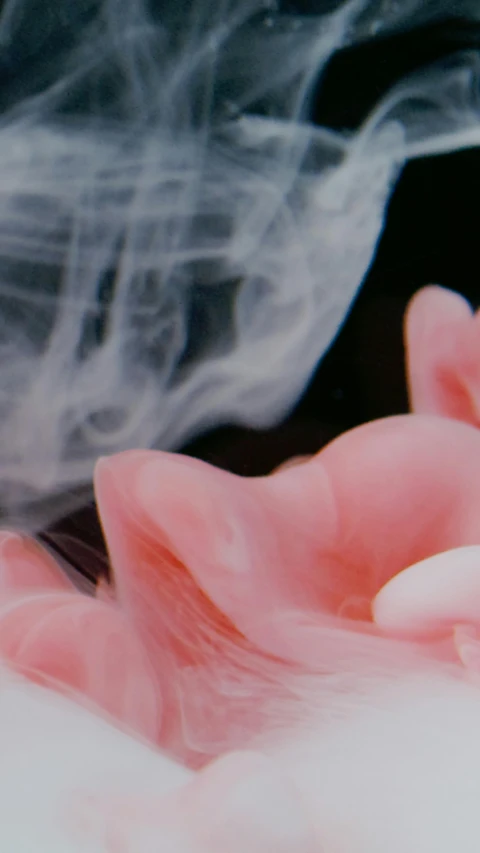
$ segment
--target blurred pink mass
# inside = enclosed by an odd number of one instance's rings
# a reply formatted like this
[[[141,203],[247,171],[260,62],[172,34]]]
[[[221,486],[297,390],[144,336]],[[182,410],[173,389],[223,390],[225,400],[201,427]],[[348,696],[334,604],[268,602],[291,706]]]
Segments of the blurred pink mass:
[[[114,788],[77,802],[69,827],[77,840],[59,850],[152,851],[366,853],[465,851],[479,851],[480,827],[476,805],[480,780],[479,709],[480,643],[475,630],[480,618],[480,433],[477,428],[480,385],[478,320],[459,296],[438,288],[426,288],[411,302],[405,327],[413,414],[370,423],[345,434],[312,458],[257,479],[243,479],[193,459],[157,451],[130,451],[99,461],[94,486],[111,560],[111,585],[102,581],[94,597],[77,590],[45,551],[30,539],[4,532],[0,541],[0,650],[5,661],[45,697],[63,694],[64,712],[76,701],[84,714],[98,716],[149,744],[169,791]],[[49,748],[62,761],[53,736]]]

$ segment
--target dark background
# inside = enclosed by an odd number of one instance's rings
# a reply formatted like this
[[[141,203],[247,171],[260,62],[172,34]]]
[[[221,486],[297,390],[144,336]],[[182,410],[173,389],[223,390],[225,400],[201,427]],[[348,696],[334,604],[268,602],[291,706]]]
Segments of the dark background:
[[[292,455],[314,452],[341,432],[366,421],[407,411],[402,334],[402,318],[409,298],[421,287],[432,282],[462,292],[476,307],[480,302],[479,258],[480,149],[409,162],[403,172],[392,197],[378,251],[352,309],[337,338],[319,366],[293,413],[283,424],[265,433],[230,426],[212,431],[185,447],[184,452],[246,476],[263,475]],[[386,90],[408,73],[465,48],[479,47],[480,29],[467,22],[452,20],[424,29],[366,43],[337,54],[331,62],[315,105],[314,121],[336,129],[352,129],[358,126]],[[93,504],[44,532],[46,539],[60,551],[64,541],[67,559],[84,567],[87,561],[92,573],[102,570],[104,546]],[[81,557],[82,548],[92,545],[99,555],[95,566]]]
[[[185,451],[247,476],[266,473],[292,454],[313,453],[334,436],[358,424],[374,419],[407,411],[402,332],[403,313],[411,296],[421,287],[435,282],[463,293],[476,306],[480,301],[479,260],[480,151],[475,149],[446,156],[431,157],[410,162],[403,171],[388,208],[386,226],[373,263],[342,330],[322,362],[291,417],[278,428],[261,434],[243,429],[219,429],[185,447]],[[336,54],[330,64],[316,100],[315,122],[338,130],[355,130],[390,87],[409,73],[460,50],[480,45],[480,28],[456,19],[365,44]]]

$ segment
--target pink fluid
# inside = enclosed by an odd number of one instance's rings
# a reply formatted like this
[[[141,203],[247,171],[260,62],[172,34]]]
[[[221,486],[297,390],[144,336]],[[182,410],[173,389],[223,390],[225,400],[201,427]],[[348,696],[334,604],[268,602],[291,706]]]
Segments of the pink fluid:
[[[0,535],[0,653],[10,672],[0,690],[0,727],[3,693],[37,703],[66,721],[72,744],[59,748],[54,729],[37,732],[54,765],[60,766],[90,716],[115,734],[86,737],[84,760],[71,754],[91,780],[112,761],[101,749],[106,737],[120,737],[119,750],[143,750],[156,768],[146,792],[129,778],[127,761],[99,792],[74,797],[79,771],[51,786],[51,803],[69,801],[58,851],[205,853],[389,853],[480,850],[480,689],[480,321],[460,296],[433,286],[418,293],[407,310],[405,333],[412,414],[370,423],[342,435],[310,460],[300,459],[264,478],[243,479],[196,460],[157,451],[130,451],[98,462],[94,489],[111,561],[111,584],[101,583],[94,597],[77,590],[47,552],[30,539],[6,532]],[[27,742],[20,724],[15,728],[17,756]],[[57,850],[46,829],[38,850]]]

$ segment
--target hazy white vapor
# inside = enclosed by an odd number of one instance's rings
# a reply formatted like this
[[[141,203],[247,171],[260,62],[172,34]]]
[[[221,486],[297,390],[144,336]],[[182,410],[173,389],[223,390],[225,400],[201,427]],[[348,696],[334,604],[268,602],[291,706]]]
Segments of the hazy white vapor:
[[[62,698],[47,689],[38,688],[2,669],[0,695],[1,740],[2,744],[1,820],[0,839],[3,848],[29,853],[110,853],[116,848],[108,844],[108,812],[110,804],[116,800],[155,797],[159,799],[190,780],[190,772],[139,741],[129,737],[89,710]]]
[[[479,143],[478,54],[470,51],[402,82],[383,100],[356,134],[341,134],[309,124],[311,96],[331,55],[340,48],[378,33],[439,19],[449,11],[449,2],[352,0],[328,5],[330,11],[306,18],[285,14],[264,0],[171,0],[147,3],[140,0],[57,0],[42,4],[29,0],[5,0],[0,17],[0,42],[5,70],[0,127],[0,501],[9,520],[35,526],[72,507],[90,478],[96,457],[132,447],[175,448],[200,429],[229,420],[266,427],[286,414],[334,337],[370,263],[382,227],[385,205],[405,158]],[[456,14],[478,19],[478,3],[457,3]]]

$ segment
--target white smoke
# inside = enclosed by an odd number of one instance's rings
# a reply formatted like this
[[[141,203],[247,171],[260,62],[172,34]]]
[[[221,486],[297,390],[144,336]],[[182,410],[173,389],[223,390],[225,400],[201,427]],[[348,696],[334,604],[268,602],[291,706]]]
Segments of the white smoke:
[[[395,178],[406,158],[479,144],[478,53],[470,51],[417,74],[391,91],[357,133],[347,135],[315,127],[309,121],[312,93],[334,51],[360,40],[442,18],[449,10],[448,0],[353,0],[328,4],[330,11],[303,17],[284,13],[263,0],[88,0],[4,0],[0,18],[0,62],[10,76],[0,92],[0,426],[0,502],[5,520],[37,526],[80,502],[97,457],[132,447],[176,448],[200,429],[229,421],[267,428],[287,414],[338,330],[371,262]],[[460,2],[455,14],[480,19],[479,2]]]

